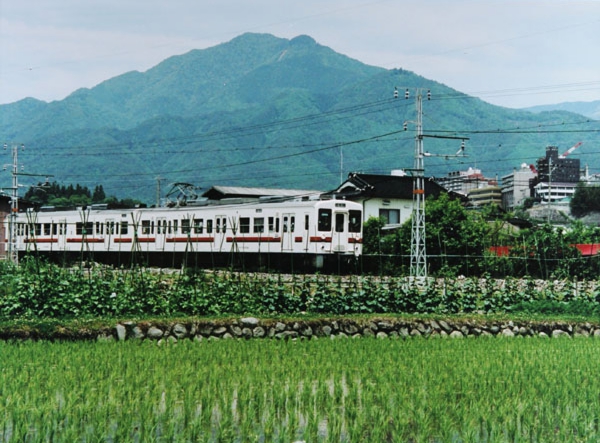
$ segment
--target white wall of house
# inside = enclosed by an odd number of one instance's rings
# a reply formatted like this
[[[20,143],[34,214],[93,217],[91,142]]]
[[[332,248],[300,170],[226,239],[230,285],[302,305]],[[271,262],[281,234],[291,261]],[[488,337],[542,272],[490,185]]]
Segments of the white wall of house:
[[[413,204],[411,200],[391,199],[374,198],[370,199],[359,200],[363,205],[363,221],[367,220],[371,217],[378,217],[381,215],[386,215],[389,221],[387,225],[395,226],[400,225],[407,221],[410,217],[412,213]]]

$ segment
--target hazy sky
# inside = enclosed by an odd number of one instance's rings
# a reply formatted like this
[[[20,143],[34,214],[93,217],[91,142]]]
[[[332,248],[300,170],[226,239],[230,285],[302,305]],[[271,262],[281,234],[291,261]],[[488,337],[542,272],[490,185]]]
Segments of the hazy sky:
[[[268,33],[288,39],[304,33],[336,51],[366,63],[387,68],[403,68],[498,105],[516,107],[559,102],[600,100],[600,0],[380,0],[96,0],[0,0],[0,103],[10,103],[29,96],[48,101],[61,99],[80,87],[92,87],[105,80],[131,70],[145,71],[170,56],[220,44],[246,32]]]

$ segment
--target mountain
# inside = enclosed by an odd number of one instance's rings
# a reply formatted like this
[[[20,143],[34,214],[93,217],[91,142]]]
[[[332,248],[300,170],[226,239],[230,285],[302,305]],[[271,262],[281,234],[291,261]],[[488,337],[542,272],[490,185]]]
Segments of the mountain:
[[[595,101],[587,102],[565,102],[556,104],[535,106],[526,108],[524,109],[533,112],[555,111],[557,110],[562,111],[566,111],[583,115],[596,120],[600,120],[600,99]]]
[[[148,71],[123,73],[92,88],[77,90],[63,100],[47,103],[32,98],[0,106],[0,125],[3,138],[27,145],[18,160],[28,175],[19,179],[25,185],[44,178],[34,176],[51,174],[57,183],[79,183],[91,189],[101,183],[108,194],[154,202],[158,184],[164,191],[171,182],[188,182],[206,188],[215,185],[234,185],[331,190],[350,172],[388,173],[392,169],[413,168],[416,90],[423,93],[423,123],[426,151],[446,156],[455,153],[464,137],[469,158],[435,157],[426,161],[426,175],[445,175],[451,171],[477,166],[488,176],[501,175],[524,162],[533,162],[544,155],[547,144],[570,147],[575,143],[573,131],[588,131],[591,123],[580,115],[562,111],[536,113],[497,107],[406,70],[368,66],[321,45],[308,36],[285,39],[250,32],[218,46],[168,58]],[[405,101],[403,89],[409,89],[411,97]],[[395,86],[400,90],[399,98],[392,97]],[[0,185],[11,183],[7,173]],[[427,100],[425,90],[431,90],[431,100]],[[408,122],[408,131],[403,131],[403,122]]]

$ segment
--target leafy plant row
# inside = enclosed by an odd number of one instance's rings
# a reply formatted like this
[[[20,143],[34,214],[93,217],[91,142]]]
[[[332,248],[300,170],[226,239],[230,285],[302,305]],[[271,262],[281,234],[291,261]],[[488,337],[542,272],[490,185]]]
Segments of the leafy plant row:
[[[25,318],[57,318],[127,316],[168,316],[271,315],[309,313],[331,315],[389,313],[438,313],[447,314],[477,312],[486,313],[516,311],[585,315],[600,315],[600,291],[592,281],[584,285],[575,281],[545,282],[530,280],[456,279],[448,278],[429,281],[428,285],[419,287],[402,278],[365,276],[335,277],[315,275],[301,275],[221,273],[206,272],[190,269],[173,274],[140,269],[124,270],[109,268],[65,268],[28,259],[18,267],[5,263],[0,271],[0,317],[6,319]]]

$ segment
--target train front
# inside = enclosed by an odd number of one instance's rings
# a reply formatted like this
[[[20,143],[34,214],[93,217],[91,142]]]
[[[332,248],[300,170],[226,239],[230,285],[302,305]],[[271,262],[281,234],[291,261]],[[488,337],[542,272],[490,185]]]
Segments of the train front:
[[[340,200],[327,200],[318,202],[315,208],[317,221],[315,234],[309,239],[315,247],[315,260],[314,265],[316,269],[329,268],[335,269],[344,266],[355,264],[362,251],[362,205],[355,202]]]

